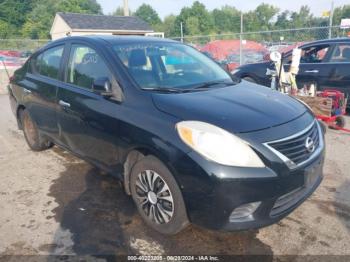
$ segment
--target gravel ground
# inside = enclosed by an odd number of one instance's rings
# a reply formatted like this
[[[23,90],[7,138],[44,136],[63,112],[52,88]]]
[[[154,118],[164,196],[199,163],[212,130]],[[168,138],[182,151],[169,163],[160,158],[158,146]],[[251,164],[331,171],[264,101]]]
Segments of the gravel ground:
[[[190,254],[195,255],[212,254],[288,255],[322,255],[338,255],[330,260],[345,259],[339,255],[350,255],[350,134],[329,130],[326,136],[327,144],[327,153],[324,171],[325,177],[321,185],[311,198],[289,216],[273,226],[257,230],[234,233],[215,232],[192,226],[188,227],[184,232],[172,237],[163,236],[149,229],[142,221],[129,197],[125,195],[120,182],[90,165],[55,147],[48,151],[37,153],[30,151],[25,143],[22,133],[17,130],[15,119],[10,109],[7,95],[0,95],[0,257],[6,255],[6,261],[17,255],[73,255],[144,254]]]

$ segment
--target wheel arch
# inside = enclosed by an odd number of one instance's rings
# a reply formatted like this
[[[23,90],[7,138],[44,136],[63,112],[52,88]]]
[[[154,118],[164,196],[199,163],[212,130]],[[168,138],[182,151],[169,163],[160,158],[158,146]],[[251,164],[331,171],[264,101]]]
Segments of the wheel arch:
[[[178,180],[176,176],[176,172],[172,165],[171,164],[168,158],[164,157],[166,154],[163,153],[156,149],[149,146],[136,146],[129,149],[128,152],[122,162],[123,164],[124,169],[123,176],[124,187],[127,194],[129,195],[131,194],[130,187],[130,179],[131,171],[134,165],[140,160],[145,157],[149,155],[152,155],[160,160],[169,170],[172,174],[174,178],[177,182],[181,190],[181,187]]]
[[[21,120],[20,113],[26,109],[26,107],[24,105],[20,104],[17,106],[16,113],[17,124],[19,129],[22,130],[23,128]]]

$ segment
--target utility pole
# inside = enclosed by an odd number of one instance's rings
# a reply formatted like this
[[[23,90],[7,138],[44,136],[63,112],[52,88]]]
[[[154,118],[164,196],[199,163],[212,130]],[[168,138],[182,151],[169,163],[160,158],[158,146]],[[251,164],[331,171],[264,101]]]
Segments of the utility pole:
[[[128,0],[124,0],[124,16],[129,16],[130,14],[129,13],[129,9]]]
[[[332,37],[332,29],[333,23],[334,7],[334,1],[332,1],[331,6],[330,16],[328,17],[330,17],[329,24],[329,39],[333,38]]]
[[[180,23],[181,37],[181,42],[183,42],[184,38],[183,40],[184,36],[183,27],[183,22]]]
[[[242,44],[243,40],[243,12],[241,12],[240,27],[240,65],[244,64],[243,63],[243,45],[242,47],[243,43]]]

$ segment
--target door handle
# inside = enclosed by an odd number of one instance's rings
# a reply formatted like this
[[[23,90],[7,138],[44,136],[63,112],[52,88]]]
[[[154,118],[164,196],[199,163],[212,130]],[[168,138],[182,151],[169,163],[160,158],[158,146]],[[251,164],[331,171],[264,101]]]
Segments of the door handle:
[[[70,107],[70,104],[62,100],[59,100],[59,105],[61,105],[63,107]]]
[[[23,92],[28,94],[32,93],[31,90],[24,88],[23,87]]]
[[[319,70],[306,70],[305,73],[319,73]]]

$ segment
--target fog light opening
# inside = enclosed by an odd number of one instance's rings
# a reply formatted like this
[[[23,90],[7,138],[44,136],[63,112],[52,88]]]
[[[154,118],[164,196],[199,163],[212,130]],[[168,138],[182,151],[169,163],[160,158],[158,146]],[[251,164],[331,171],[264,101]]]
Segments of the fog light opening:
[[[252,202],[254,203],[250,203],[242,205],[233,210],[229,218],[229,222],[244,222],[253,221],[254,219],[253,214],[257,209],[260,206],[261,202]]]

